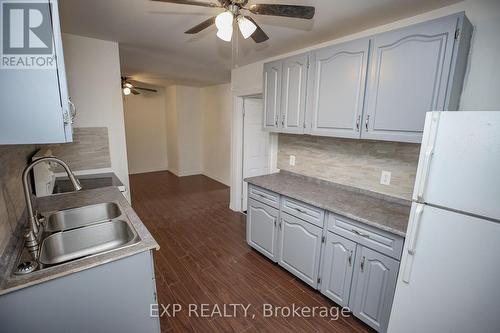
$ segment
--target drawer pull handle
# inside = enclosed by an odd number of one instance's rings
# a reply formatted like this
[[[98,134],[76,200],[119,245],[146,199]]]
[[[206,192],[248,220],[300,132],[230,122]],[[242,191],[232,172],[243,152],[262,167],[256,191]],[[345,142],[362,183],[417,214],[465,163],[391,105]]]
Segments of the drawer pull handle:
[[[266,198],[268,197],[262,194],[258,193],[256,194],[262,198]]]
[[[364,233],[357,231],[359,230],[352,229],[352,232],[362,237],[369,238],[371,237],[367,234],[364,234]]]
[[[348,259],[349,266],[352,266],[352,260],[353,252],[351,249]]]
[[[301,213],[306,214],[308,213],[306,211],[299,208],[295,208],[295,210]]]

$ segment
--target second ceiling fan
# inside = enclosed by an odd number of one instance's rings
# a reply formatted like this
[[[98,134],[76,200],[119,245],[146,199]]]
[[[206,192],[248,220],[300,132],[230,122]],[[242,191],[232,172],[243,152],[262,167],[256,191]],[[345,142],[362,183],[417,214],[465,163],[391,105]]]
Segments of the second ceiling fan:
[[[253,14],[278,16],[305,19],[313,19],[315,12],[315,8],[310,6],[289,5],[275,4],[257,4],[246,7],[248,0],[220,0],[216,3],[212,3],[194,0],[150,0],[152,1],[199,6],[214,8],[223,8],[224,12],[208,19],[185,32],[187,34],[195,34],[215,24],[218,30],[217,35],[220,39],[229,42],[232,38],[234,20],[238,25],[239,29],[245,39],[251,37],[256,43],[260,43],[270,39],[267,35],[259,26],[252,17],[241,14],[240,11],[247,11]]]

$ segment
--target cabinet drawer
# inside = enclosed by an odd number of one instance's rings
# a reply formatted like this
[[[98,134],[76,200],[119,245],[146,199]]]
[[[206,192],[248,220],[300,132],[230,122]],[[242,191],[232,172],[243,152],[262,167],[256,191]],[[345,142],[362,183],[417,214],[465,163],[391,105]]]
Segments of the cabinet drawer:
[[[330,213],[328,217],[328,230],[366,246],[372,249],[396,259],[400,261],[404,241],[403,237],[389,233],[362,223],[337,215]]]
[[[291,199],[283,196],[281,203],[281,210],[293,216],[300,218],[317,226],[323,229],[324,215],[324,210],[318,208],[302,202]]]
[[[272,207],[279,209],[279,194],[278,194],[250,184],[249,189],[248,197],[256,200],[263,203],[267,204]]]

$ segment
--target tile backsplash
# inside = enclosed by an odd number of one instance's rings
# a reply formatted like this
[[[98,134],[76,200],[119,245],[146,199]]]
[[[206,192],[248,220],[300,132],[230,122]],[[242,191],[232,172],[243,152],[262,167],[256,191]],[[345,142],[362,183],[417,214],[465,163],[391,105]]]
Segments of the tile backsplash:
[[[36,150],[35,145],[0,145],[0,240],[0,255],[3,253],[13,234],[19,228],[19,224],[22,220],[25,210],[25,203],[22,185],[22,171]]]
[[[308,176],[356,187],[397,197],[405,199],[411,199],[415,178],[420,148],[419,144],[334,138],[300,135],[279,134],[278,143],[278,168]],[[380,185],[380,177],[383,170],[392,172],[390,185]],[[290,155],[295,155],[296,161],[294,166],[289,165]]]

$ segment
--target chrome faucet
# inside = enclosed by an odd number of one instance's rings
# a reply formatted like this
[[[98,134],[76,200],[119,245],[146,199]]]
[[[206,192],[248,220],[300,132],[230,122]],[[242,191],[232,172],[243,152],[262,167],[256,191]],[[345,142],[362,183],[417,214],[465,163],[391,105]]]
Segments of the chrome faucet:
[[[37,165],[44,162],[54,162],[62,166],[66,172],[75,190],[78,191],[82,189],[80,183],[67,164],[63,161],[54,157],[43,157],[32,162],[23,170],[22,178],[24,193],[27,209],[29,221],[27,230],[25,234],[25,245],[30,253],[34,260],[38,260],[39,251],[39,245],[41,230],[37,214],[34,213],[31,198],[31,193],[28,181],[29,172]]]

